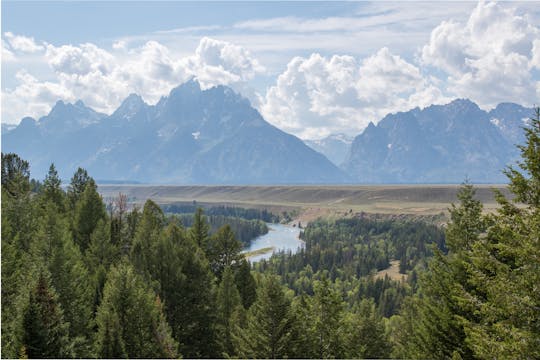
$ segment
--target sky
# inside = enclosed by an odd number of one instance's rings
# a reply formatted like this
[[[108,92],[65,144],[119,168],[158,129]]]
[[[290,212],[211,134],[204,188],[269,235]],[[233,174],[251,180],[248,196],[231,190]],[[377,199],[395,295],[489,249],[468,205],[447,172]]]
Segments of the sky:
[[[306,2],[267,2],[91,1],[1,1],[1,122],[15,125],[25,116],[40,117],[46,115],[58,100],[73,102],[80,100],[97,111],[111,114],[130,93],[138,93],[149,104],[154,104],[173,88],[194,77],[206,88],[226,84],[250,100],[266,120],[283,130],[305,139],[319,139],[331,134],[357,135],[371,122],[375,123],[389,113],[448,102],[456,98],[469,98],[487,111],[501,102],[514,102],[527,106],[540,104],[540,2],[440,2]]]

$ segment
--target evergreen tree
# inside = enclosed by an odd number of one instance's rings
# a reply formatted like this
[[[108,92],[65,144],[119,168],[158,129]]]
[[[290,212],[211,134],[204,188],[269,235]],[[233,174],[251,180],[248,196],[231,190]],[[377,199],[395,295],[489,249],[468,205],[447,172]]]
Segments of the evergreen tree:
[[[93,180],[90,179],[83,192],[80,200],[76,204],[74,216],[74,221],[73,225],[74,229],[74,235],[77,244],[83,252],[86,250],[90,243],[90,238],[100,220],[104,220],[107,216],[104,204],[101,197],[97,191],[97,187]]]
[[[247,315],[245,328],[237,329],[233,337],[237,353],[241,358],[283,358],[288,357],[291,352],[293,340],[291,336],[293,325],[290,312],[291,306],[291,301],[286,295],[276,276],[269,276],[261,285],[258,289],[256,302],[250,307]]]
[[[61,181],[54,165],[55,164],[51,164],[48,172],[43,183],[42,190],[42,194],[45,201],[49,201],[55,204],[59,212],[65,212],[65,194],[61,187]]]
[[[222,280],[218,289],[217,301],[218,317],[220,334],[220,338],[225,355],[234,355],[234,349],[231,332],[231,319],[235,310],[241,305],[240,295],[234,282],[234,277],[232,269],[230,267],[226,267],[223,272]]]
[[[131,259],[136,269],[142,274],[155,277],[156,272],[155,268],[160,261],[155,255],[155,250],[161,234],[162,229],[165,223],[165,217],[161,209],[156,203],[151,200],[147,200],[144,206],[142,215],[136,231],[131,252]]]
[[[72,177],[69,185],[67,191],[67,196],[69,201],[70,209],[75,210],[77,202],[81,199],[84,192],[88,183],[94,182],[92,178],[88,175],[86,170],[80,167],[79,167]]]
[[[229,225],[224,225],[212,236],[209,238],[207,248],[207,256],[212,270],[216,276],[220,277],[225,267],[237,266],[242,258],[241,252],[242,248],[242,243],[236,239]]]
[[[194,221],[192,226],[189,230],[189,236],[195,243],[195,244],[206,252],[208,239],[209,227],[205,216],[204,215],[203,209],[199,207],[196,211],[194,215]]]
[[[479,244],[472,249],[471,280],[478,290],[474,292],[468,292],[462,303],[473,311],[477,318],[462,318],[467,336],[466,340],[477,358],[540,358],[540,293],[537,288],[540,281],[540,236],[540,108],[536,108],[534,116],[525,130],[526,143],[519,147],[522,159],[518,164],[520,171],[511,167],[505,171],[510,181],[509,188],[514,195],[514,202],[522,206],[512,203],[499,192],[496,198],[500,206],[496,213],[488,216],[489,227],[486,235]]]
[[[59,358],[68,357],[66,342],[67,338],[67,328],[62,316],[62,311],[58,303],[54,290],[50,285],[45,273],[41,271],[34,286],[30,290],[28,302],[22,313],[21,340],[20,349],[24,349],[24,354],[31,358]]]
[[[311,319],[312,335],[315,340],[315,353],[317,358],[342,358],[347,357],[347,351],[345,339],[347,335],[344,318],[344,304],[342,298],[332,287],[330,282],[325,275],[321,280],[314,283],[314,296],[311,301],[310,310],[312,317]]]
[[[70,235],[68,222],[64,215],[58,212],[54,202],[48,201],[44,205],[41,217],[41,224],[32,247],[33,261],[46,266],[51,275],[51,281],[58,295],[58,300],[62,307],[64,318],[69,325],[69,335],[74,355],[84,357],[89,355],[90,344],[89,339],[92,323],[92,290],[89,272],[86,267],[79,249],[73,242]]]
[[[404,349],[404,353],[396,355],[406,357],[424,357],[447,358],[458,355],[467,358],[472,357],[472,352],[466,341],[466,336],[463,324],[463,319],[477,320],[472,309],[464,305],[462,300],[467,293],[472,293],[478,290],[471,282],[471,257],[470,250],[479,244],[479,235],[485,231],[485,223],[482,219],[482,204],[474,198],[475,192],[471,184],[464,184],[458,192],[459,206],[453,205],[450,209],[450,216],[451,220],[447,227],[446,243],[449,250],[447,256],[434,247],[434,258],[430,261],[427,272],[421,276],[420,283],[419,298],[408,303],[419,307],[415,316],[410,318],[413,323],[410,328],[413,332],[407,336],[397,336],[407,342],[402,346],[398,345],[396,349]]]
[[[180,249],[180,257],[183,261],[181,269],[183,276],[179,277],[179,281],[175,290],[176,304],[172,311],[174,312],[173,332],[180,345],[181,353],[188,358],[214,358],[220,356],[216,325],[217,318],[215,280],[204,253],[189,237],[182,245]]]
[[[355,313],[350,314],[352,323],[348,324],[351,330],[350,344],[348,345],[349,357],[356,358],[366,358],[373,359],[388,358],[390,355],[390,348],[383,319],[378,314],[373,299],[365,299],[360,302]]]
[[[241,297],[242,304],[246,310],[255,302],[256,298],[256,290],[257,288],[255,280],[251,273],[250,264],[247,260],[243,259],[240,262],[235,274],[235,282]]]
[[[2,153],[1,158],[2,169],[1,172],[1,181],[2,189],[4,189],[8,195],[15,197],[28,193],[30,189],[29,176],[30,178],[30,167],[28,162],[20,158],[17,154],[11,153],[6,154]]]
[[[176,346],[164,317],[161,304],[153,292],[133,270],[132,266],[124,262],[115,267],[112,267],[105,286],[103,300],[98,310],[96,318],[98,326],[98,332],[96,342],[96,352],[99,357],[122,356],[134,358],[173,358],[177,356]]]

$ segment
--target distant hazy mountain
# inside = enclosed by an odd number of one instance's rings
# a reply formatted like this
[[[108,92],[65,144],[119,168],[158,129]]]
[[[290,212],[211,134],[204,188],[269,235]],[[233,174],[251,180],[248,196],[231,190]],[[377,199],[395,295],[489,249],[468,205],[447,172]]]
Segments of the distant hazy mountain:
[[[342,167],[359,182],[368,183],[458,183],[468,178],[475,182],[504,182],[507,178],[500,172],[504,167],[516,160],[518,153],[514,145],[523,140],[522,129],[528,117],[532,115],[532,110],[515,104],[501,104],[489,112],[482,111],[474,102],[459,99],[445,105],[434,105],[421,110],[417,108],[410,111],[388,115],[376,125],[371,123],[363,132],[354,139],[347,159]]]
[[[167,183],[338,183],[347,181],[347,176],[327,159],[304,144],[301,140],[278,129],[266,122],[247,100],[235,93],[229,88],[221,86],[202,91],[197,81],[190,81],[171,91],[168,97],[164,97],[154,106],[148,106],[138,95],[130,95],[110,117],[96,112],[79,101],[74,104],[57,103],[48,115],[38,119],[26,118],[14,129],[2,134],[2,152],[15,152],[30,161],[33,177],[42,178],[53,161],[63,178],[69,178],[79,165],[86,168],[95,179],[120,180]]]
[[[350,148],[353,138],[348,136],[344,134],[332,134],[327,137],[319,140],[306,140],[304,141],[308,146],[324,155],[331,161],[338,166],[342,164],[346,159],[349,152]]]

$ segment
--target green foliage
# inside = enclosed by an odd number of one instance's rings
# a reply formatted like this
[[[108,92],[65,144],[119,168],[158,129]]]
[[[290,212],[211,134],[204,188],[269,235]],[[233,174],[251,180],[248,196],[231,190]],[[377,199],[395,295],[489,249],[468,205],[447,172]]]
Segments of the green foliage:
[[[67,195],[69,203],[71,209],[74,210],[77,202],[81,199],[88,183],[92,184],[94,181],[88,174],[86,170],[79,167],[71,179],[70,184],[67,190]]]
[[[234,281],[234,277],[232,269],[228,266],[223,271],[222,279],[218,289],[217,296],[218,321],[219,327],[219,336],[221,344],[225,357],[233,355],[235,350],[234,348],[231,331],[232,325],[231,319],[236,309],[241,306],[241,302],[240,295]]]
[[[144,206],[142,215],[137,227],[131,251],[131,258],[134,265],[140,273],[150,275],[154,273],[154,269],[153,268],[159,260],[155,258],[155,247],[158,241],[162,228],[165,223],[165,218],[161,209],[156,203],[151,200],[147,200]]]
[[[96,317],[98,328],[96,344],[96,354],[100,357],[109,357],[113,356],[136,358],[173,358],[177,356],[177,346],[172,338],[170,330],[163,315],[161,303],[154,293],[145,283],[142,278],[135,273],[132,266],[126,263],[121,263],[111,269],[105,286],[103,300],[98,310]]]
[[[234,341],[238,356],[242,358],[280,358],[289,357],[292,342],[291,333],[293,325],[291,321],[292,317],[290,313],[291,305],[291,301],[285,293],[277,277],[271,276],[264,280],[257,290],[257,299],[253,305],[249,309],[244,327],[237,327],[234,336]]]
[[[64,318],[69,325],[69,333],[74,353],[78,356],[88,356],[92,317],[92,290],[90,276],[84,262],[83,257],[79,249],[73,242],[70,235],[68,222],[64,215],[58,212],[55,203],[51,201],[46,203],[40,218],[42,220],[36,235],[36,240],[32,245],[31,251],[34,261],[47,267],[51,275],[51,281],[58,295],[58,300],[62,307],[64,314]]]
[[[54,203],[60,212],[65,212],[65,194],[61,187],[61,181],[55,168],[54,164],[51,164],[47,175],[46,176],[41,189],[42,191],[42,195],[44,200]]]
[[[211,206],[204,209],[205,214],[210,217],[235,219],[256,220],[260,220],[265,223],[279,223],[279,216],[272,213],[265,209],[262,210],[237,207],[223,206]],[[176,204],[163,205],[163,210],[168,213],[181,214],[194,214],[199,206],[195,203],[176,203]],[[219,227],[224,224],[220,224]]]
[[[350,328],[352,329],[350,333],[351,339],[350,339],[349,357],[374,359],[389,358],[391,351],[391,347],[387,337],[385,325],[382,317],[378,313],[373,299],[363,299],[348,318]]]
[[[63,319],[62,312],[57,300],[54,290],[52,289],[45,273],[41,271],[35,284],[30,291],[27,303],[22,312],[21,337],[19,349],[24,348],[24,353],[30,358],[61,358],[69,356],[67,346],[67,326]]]
[[[215,233],[221,228],[226,225],[230,226],[236,237],[242,244],[244,246],[249,245],[250,241],[258,236],[268,233],[268,227],[265,222],[255,219],[247,220],[242,218],[219,215],[207,215],[205,218],[208,223],[208,233],[211,234]],[[182,214],[180,215],[176,215],[181,221],[184,226],[189,227],[193,226],[195,214]]]
[[[207,222],[202,208],[197,208],[193,220],[193,224],[189,230],[189,236],[200,249],[206,250],[207,243],[209,235],[209,226]]]
[[[237,287],[240,294],[243,307],[247,310],[254,303],[256,299],[256,288],[257,288],[255,280],[251,273],[250,264],[247,260],[243,259],[240,263],[236,271],[235,276],[235,282]]]
[[[396,322],[406,325],[396,331],[396,355],[408,357],[465,358],[540,358],[539,346],[540,342],[540,296],[538,290],[540,279],[540,266],[538,261],[540,254],[540,142],[540,110],[536,109],[536,116],[526,130],[526,144],[519,147],[522,155],[521,172],[511,168],[506,171],[515,202],[523,204],[519,206],[510,202],[500,193],[495,193],[500,208],[493,214],[481,215],[481,204],[473,198],[474,190],[466,183],[459,192],[460,205],[451,207],[451,221],[447,230],[447,243],[450,250],[446,256],[438,251],[420,282],[420,293],[411,300]]]
[[[97,187],[92,179],[90,180],[85,187],[80,199],[75,206],[73,226],[74,230],[74,235],[76,242],[83,252],[89,246],[91,234],[94,232],[99,221],[106,218],[105,206],[97,190]]]
[[[29,176],[30,178],[30,167],[28,162],[20,158],[17,154],[11,153],[6,154],[2,153],[1,158],[2,169],[1,172],[1,181],[2,189],[6,191],[6,194],[15,197],[27,194],[30,189]]]
[[[216,276],[221,277],[222,272],[226,267],[237,266],[242,258],[240,253],[242,249],[242,245],[235,237],[229,225],[225,225],[216,232],[216,233],[209,238],[207,248],[207,255],[212,270]]]

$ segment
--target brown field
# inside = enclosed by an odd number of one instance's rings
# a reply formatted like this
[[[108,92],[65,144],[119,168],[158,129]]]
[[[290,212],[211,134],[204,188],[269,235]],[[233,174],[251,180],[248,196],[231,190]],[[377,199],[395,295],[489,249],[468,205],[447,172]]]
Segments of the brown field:
[[[99,185],[99,189],[106,202],[121,193],[126,194],[130,202],[141,204],[149,198],[160,204],[183,203],[195,201],[200,204],[224,205],[261,208],[266,208],[272,211],[299,210],[298,220],[304,224],[318,217],[341,217],[360,213],[390,215],[438,215],[446,213],[450,203],[455,202],[459,185],[393,185],[309,186],[184,186],[162,185]],[[492,211],[497,207],[491,190],[495,188],[508,195],[505,185],[477,185],[477,198],[484,203],[486,211]]]
[[[390,267],[384,270],[379,271],[375,274],[374,279],[384,279],[387,275],[390,279],[398,281],[404,280],[406,282],[408,275],[399,273],[399,267],[400,263],[399,260],[394,260],[390,261]]]

